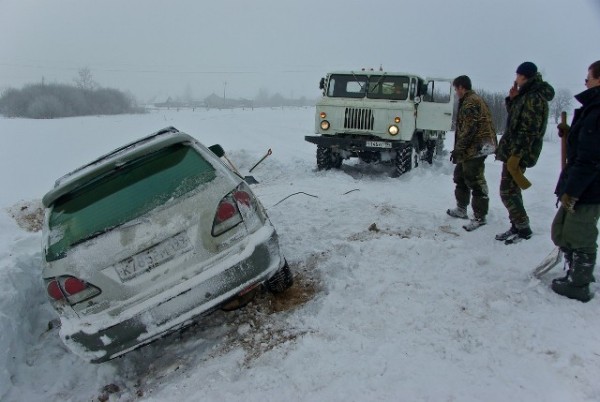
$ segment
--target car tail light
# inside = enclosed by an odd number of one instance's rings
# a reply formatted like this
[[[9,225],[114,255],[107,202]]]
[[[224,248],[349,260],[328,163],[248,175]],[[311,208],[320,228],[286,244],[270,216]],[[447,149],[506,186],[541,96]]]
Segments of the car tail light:
[[[228,194],[222,199],[217,207],[213,223],[212,232],[212,236],[218,236],[226,232],[244,221],[247,231],[255,231],[264,221],[264,217],[259,211],[258,204],[245,182],[242,182],[235,190]]]
[[[60,300],[64,298],[63,292],[62,291],[56,280],[53,280],[48,283],[47,288],[47,292],[50,297],[55,300]]]
[[[222,199],[217,207],[217,210],[213,221],[212,232],[212,236],[218,236],[228,231],[242,222],[242,217],[231,193]]]
[[[100,289],[90,284],[75,277],[69,276],[60,276],[62,277],[51,278],[46,280],[47,293],[52,300],[59,301],[64,300],[70,304],[73,305],[96,296],[101,293]]]
[[[251,205],[251,196],[248,192],[241,190],[239,190],[234,192],[234,199],[239,203],[248,207],[252,206]]]

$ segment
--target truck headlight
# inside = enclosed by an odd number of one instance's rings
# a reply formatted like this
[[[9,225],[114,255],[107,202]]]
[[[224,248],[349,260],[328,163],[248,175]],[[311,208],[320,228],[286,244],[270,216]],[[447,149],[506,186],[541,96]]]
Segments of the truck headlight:
[[[330,128],[330,124],[327,120],[323,120],[322,122],[321,120],[320,126],[322,130],[328,130]]]
[[[397,135],[399,133],[399,129],[398,126],[394,125],[390,125],[388,128],[388,133],[393,136]]]

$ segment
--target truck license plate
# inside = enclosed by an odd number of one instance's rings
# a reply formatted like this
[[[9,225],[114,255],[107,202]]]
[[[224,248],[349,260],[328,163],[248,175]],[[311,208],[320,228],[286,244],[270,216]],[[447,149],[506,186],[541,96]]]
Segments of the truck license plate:
[[[386,148],[392,148],[392,144],[388,142],[378,141],[366,141],[366,145],[367,147]]]

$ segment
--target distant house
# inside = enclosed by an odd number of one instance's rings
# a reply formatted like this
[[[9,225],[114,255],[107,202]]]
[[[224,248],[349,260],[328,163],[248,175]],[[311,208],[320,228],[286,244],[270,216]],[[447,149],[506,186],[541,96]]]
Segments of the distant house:
[[[224,98],[213,93],[204,99],[205,106],[208,108],[227,108],[252,107],[254,103],[250,100],[246,99],[240,99]]]

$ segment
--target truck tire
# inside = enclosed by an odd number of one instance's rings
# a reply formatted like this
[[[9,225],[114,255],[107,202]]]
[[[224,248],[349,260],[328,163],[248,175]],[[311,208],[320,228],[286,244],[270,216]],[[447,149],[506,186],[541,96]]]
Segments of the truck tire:
[[[427,142],[425,159],[429,164],[433,164],[433,160],[436,155],[436,140],[428,140]]]
[[[414,167],[418,166],[417,159],[417,155],[412,144],[408,144],[397,152],[395,161],[397,174],[401,175],[408,172]]]
[[[342,163],[342,159],[340,155],[336,153],[334,153],[332,149],[327,147],[317,146],[317,152],[316,157],[318,170],[328,170],[332,168],[340,168]]]

